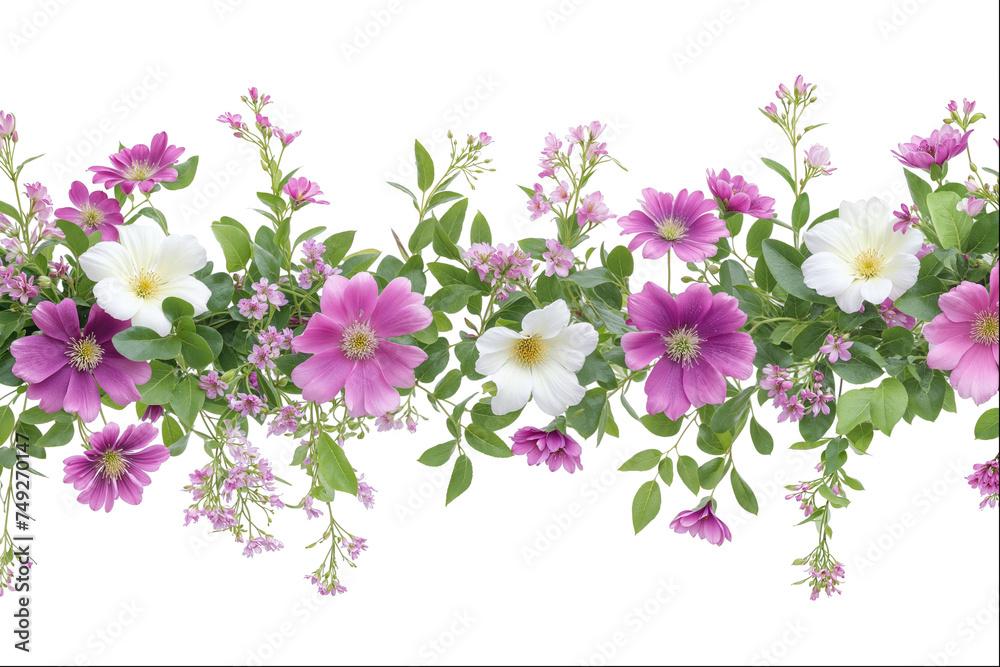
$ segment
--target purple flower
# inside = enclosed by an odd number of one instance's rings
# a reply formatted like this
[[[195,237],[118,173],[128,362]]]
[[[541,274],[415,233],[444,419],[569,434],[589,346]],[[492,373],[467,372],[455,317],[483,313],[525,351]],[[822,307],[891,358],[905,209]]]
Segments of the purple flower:
[[[830,175],[837,168],[828,168],[830,164],[830,149],[818,144],[813,144],[805,153],[805,162],[808,167],[815,170],[824,175]]]
[[[934,130],[928,138],[924,138],[914,135],[909,143],[902,143],[898,145],[899,151],[891,151],[901,163],[912,168],[930,170],[932,164],[942,166],[950,159],[966,151],[970,130],[964,133],[946,124],[939,130]]]
[[[979,214],[987,202],[974,196],[972,196],[965,199],[960,200],[956,206],[956,210],[964,212],[970,216],[973,217]]]
[[[362,503],[366,509],[373,509],[375,501],[374,496],[376,490],[364,481],[364,472],[358,478],[358,490],[357,497],[358,501]]]
[[[234,135],[239,138],[243,137],[241,130],[246,129],[240,114],[233,114],[228,111],[217,118],[218,122],[224,123],[229,125],[231,129],[235,130]]]
[[[16,130],[16,118],[11,114],[0,110],[0,138],[5,139],[12,138],[14,142],[18,142],[18,138]]]
[[[152,377],[149,363],[132,361],[122,356],[112,344],[112,336],[130,327],[130,322],[114,319],[96,304],[91,308],[86,325],[81,333],[76,305],[72,299],[65,299],[59,303],[42,302],[33,310],[32,319],[42,333],[17,339],[11,345],[11,352],[16,359],[12,373],[28,383],[27,398],[39,400],[39,407],[50,414],[64,408],[65,412],[76,413],[86,422],[94,421],[100,410],[100,386],[117,405],[127,405],[141,399],[136,386],[146,383]]]
[[[322,511],[314,508],[313,505],[314,500],[312,496],[306,496],[303,501],[303,509],[307,515],[307,519],[317,518],[323,515]]]
[[[911,209],[904,202],[901,206],[900,211],[894,211],[893,214],[898,220],[893,226],[893,231],[898,231],[906,235],[911,225],[920,223],[916,207]]]
[[[887,327],[901,326],[911,331],[916,324],[916,318],[906,314],[894,307],[894,301],[888,298],[880,304],[877,309]]]
[[[118,233],[117,226],[123,224],[124,220],[121,211],[121,207],[117,200],[108,196],[105,192],[99,191],[89,192],[85,184],[77,180],[72,185],[69,191],[69,198],[74,207],[59,208],[54,212],[57,218],[74,223],[83,229],[88,236],[97,231],[102,232],[102,241],[118,241]]]
[[[732,541],[731,533],[728,527],[714,513],[714,507],[715,501],[711,499],[705,499],[701,505],[693,510],[681,511],[671,523],[669,527],[678,533],[688,533],[693,537],[698,537],[718,546],[722,546],[724,541]]]
[[[151,425],[144,423],[128,426],[123,435],[117,424],[111,423],[90,435],[90,448],[83,454],[69,457],[64,462],[64,482],[73,484],[75,490],[82,491],[77,500],[96,511],[103,505],[106,512],[110,512],[118,498],[129,504],[137,505],[141,502],[143,488],[152,482],[147,472],[155,472],[170,456],[169,450],[163,445],[149,445],[159,432]]]
[[[788,397],[784,404],[781,407],[781,412],[777,420],[779,423],[784,421],[795,422],[800,421],[805,414],[805,406],[800,402],[800,398],[796,394]]]
[[[738,175],[731,177],[727,169],[723,169],[717,177],[714,170],[707,171],[708,186],[714,197],[718,200],[720,209],[724,212],[731,213],[740,213],[763,219],[772,218],[774,213],[773,209],[774,199],[759,195],[758,187],[754,184],[746,182],[744,178]]]
[[[528,210],[531,214],[531,220],[535,220],[550,212],[551,210],[551,204],[545,198],[543,193],[537,190],[536,193],[529,201],[527,207]]]
[[[265,301],[273,305],[278,307],[286,305],[288,302],[286,297],[279,289],[277,285],[272,284],[265,278],[261,278],[259,282],[252,283],[252,288],[254,289],[259,300]]]
[[[344,538],[341,539],[340,546],[348,551],[349,556],[352,560],[356,560],[362,551],[366,551],[368,548],[365,538],[357,537],[352,537],[351,542]]]
[[[163,181],[170,182],[176,181],[178,173],[173,167],[185,149],[169,145],[166,132],[162,132],[155,135],[149,146],[138,144],[129,149],[124,149],[110,157],[112,167],[93,166],[88,170],[95,173],[92,181],[96,184],[102,184],[107,190],[119,185],[126,194],[131,194],[137,185],[141,193],[149,193],[156,184]]]
[[[561,277],[567,277],[569,270],[573,266],[574,254],[570,249],[563,246],[555,239],[548,239],[546,243],[547,252],[544,252],[542,256],[546,263],[545,276],[551,276],[555,273]]]
[[[998,475],[998,461],[995,459],[982,464],[976,464],[973,466],[974,472],[966,478],[973,489],[978,489],[983,497],[980,506],[981,510],[988,505],[992,508],[996,507],[1000,490],[1000,475]]]
[[[516,455],[526,455],[528,465],[535,466],[545,462],[553,473],[561,467],[571,474],[578,469],[582,470],[581,456],[582,448],[573,438],[557,429],[547,431],[532,427],[524,427],[516,431],[512,438],[513,442],[512,451]]]
[[[212,370],[205,375],[199,376],[199,388],[205,391],[207,399],[214,399],[225,394],[225,392],[228,388],[228,384],[221,379],[217,371]]]
[[[154,423],[162,417],[164,411],[162,405],[148,405],[143,413],[140,420]]]
[[[675,195],[659,192],[651,187],[642,190],[643,198],[639,200],[642,210],[635,210],[619,219],[618,223],[623,229],[621,235],[635,234],[628,247],[631,252],[643,246],[643,257],[650,259],[660,258],[672,249],[680,260],[687,262],[700,262],[715,255],[718,249],[714,245],[721,238],[730,236],[725,224],[712,212],[718,208],[714,200],[706,200],[700,190],[690,193],[685,189]]]
[[[323,193],[317,184],[303,177],[289,179],[283,190],[284,194],[289,196],[293,208],[298,208],[308,203],[328,205],[327,201],[318,200],[317,197]]]
[[[248,299],[240,299],[237,305],[239,312],[243,317],[261,320],[267,312],[268,308],[267,302],[255,295]]]
[[[275,126],[273,129],[274,134],[278,137],[283,146],[288,146],[301,134],[301,130],[293,132],[287,132]]]
[[[828,334],[826,338],[827,343],[819,348],[820,352],[828,355],[830,364],[835,363],[839,360],[848,361],[853,357],[849,351],[854,342],[845,342],[843,337],[839,337],[835,338],[832,334]]]

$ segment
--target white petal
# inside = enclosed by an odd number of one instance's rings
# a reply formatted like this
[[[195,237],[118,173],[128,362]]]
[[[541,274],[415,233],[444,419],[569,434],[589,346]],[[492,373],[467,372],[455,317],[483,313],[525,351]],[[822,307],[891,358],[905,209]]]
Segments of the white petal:
[[[846,290],[854,280],[852,266],[837,255],[827,252],[820,252],[807,258],[802,266],[803,278],[806,285],[824,296],[836,296]]]
[[[207,262],[207,256],[205,248],[200,245],[193,235],[170,235],[160,243],[155,266],[150,268],[163,280],[168,281],[179,276],[187,276],[203,268]]]
[[[898,232],[893,233],[886,245],[886,252],[884,253],[887,257],[891,257],[897,254],[907,254],[914,255],[920,250],[925,239],[923,233],[919,230],[911,228],[905,235]]]
[[[900,296],[915,284],[919,275],[920,263],[913,254],[898,254],[884,266],[880,274],[892,282],[892,289],[888,297],[894,300]]]
[[[207,311],[207,302],[211,295],[211,290],[203,283],[194,277],[186,275],[173,279],[161,286],[157,293],[157,297],[162,303],[162,299],[170,297],[177,297],[191,304],[194,308],[194,314],[198,315]]]
[[[160,245],[164,239],[164,235],[161,229],[154,224],[133,224],[119,228],[119,241],[128,253],[136,269],[153,269]]]
[[[116,278],[125,282],[133,275],[132,260],[126,249],[120,243],[106,242],[100,242],[83,253],[79,258],[80,266],[88,277],[96,282],[111,278]]]
[[[127,285],[115,278],[107,278],[97,283],[92,290],[99,306],[114,318],[123,321],[131,319],[142,305],[142,301],[136,297],[132,291],[128,289]]]
[[[886,205],[884,201],[877,197],[873,197],[866,202],[865,207],[865,214],[869,224],[878,224],[884,221],[889,221],[891,217],[891,209]]]
[[[491,399],[491,407],[494,414],[501,415],[521,409],[528,403],[532,390],[532,375],[528,369],[516,363],[507,363],[492,377],[498,388],[497,395]]]
[[[838,218],[845,221],[854,226],[862,226],[864,222],[866,202],[862,201],[855,202],[842,201],[839,210]]]
[[[823,252],[833,253],[848,262],[860,252],[857,229],[845,220],[833,219],[822,223],[808,230],[803,237],[809,251],[814,255]]]
[[[579,383],[575,374],[567,370],[557,363],[549,362],[535,366],[532,370],[533,390],[533,399],[540,409],[547,414],[557,416],[565,412],[570,406],[575,405],[583,399],[586,391]]]
[[[570,312],[564,300],[558,300],[541,309],[532,311],[523,317],[522,324],[522,333],[527,336],[538,335],[544,338],[550,338],[557,335],[562,329],[566,327],[570,319]]]
[[[556,336],[546,341],[547,345],[546,354],[568,370],[575,373],[583,367],[586,357],[596,349],[599,335],[590,323],[576,323],[566,328]]]
[[[171,324],[164,315],[160,306],[154,301],[145,301],[131,319],[132,326],[141,326],[149,328],[153,330],[161,336],[165,336],[169,334],[171,329]]]
[[[860,310],[864,300],[861,290],[863,281],[857,280],[852,283],[846,290],[835,296],[836,301],[841,310],[848,313],[856,313]]]
[[[483,335],[478,338],[476,342],[476,346],[481,355],[485,353],[498,352],[510,353],[517,341],[526,338],[523,335],[510,329],[503,327],[496,327],[486,331]]]
[[[859,281],[861,285],[861,294],[864,300],[876,305],[881,304],[885,299],[889,297],[893,286],[892,282],[887,277],[879,276],[863,281]]]

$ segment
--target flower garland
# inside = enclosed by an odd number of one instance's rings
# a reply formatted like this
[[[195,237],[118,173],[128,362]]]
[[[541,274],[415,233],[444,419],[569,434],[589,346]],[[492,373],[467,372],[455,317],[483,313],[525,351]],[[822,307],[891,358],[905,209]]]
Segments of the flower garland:
[[[998,172],[973,163],[968,139],[981,115],[973,102],[950,103],[943,128],[901,144],[893,154],[903,166],[911,198],[896,211],[880,199],[852,202],[813,216],[807,185],[834,173],[828,147],[799,145],[822,124],[802,124],[817,89],[800,76],[760,112],[780,129],[792,149],[791,168],[763,159],[791,188],[789,218],[776,218],[776,200],[727,169],[707,171],[707,191],[641,189],[638,208],[618,217],[593,184],[598,171],[614,164],[599,121],[545,137],[537,183],[523,189],[542,236],[497,244],[482,212],[468,218],[468,198],[452,188],[460,176],[469,187],[490,167],[487,133],[454,139],[444,168],[416,141],[416,186],[389,183],[413,201],[414,229],[391,251],[353,248],[355,231],[298,230],[299,220],[327,203],[318,184],[283,166],[286,151],[301,134],[274,126],[266,114],[271,98],[252,87],[242,99],[250,113],[219,116],[237,140],[253,144],[266,177],[261,224],[248,226],[226,216],[210,225],[225,258],[225,271],[208,262],[204,239],[172,233],[155,201],[192,184],[199,163],[161,133],[90,168],[94,189],[74,181],[60,209],[42,184],[22,182],[16,118],[0,110],[0,168],[14,186],[15,204],[0,203],[0,384],[0,497],[6,517],[18,503],[13,476],[71,441],[84,450],[64,459],[64,478],[93,511],[141,503],[143,490],[172,456],[200,457],[188,483],[184,525],[205,521],[234,539],[248,558],[285,546],[269,529],[274,513],[296,509],[319,524],[317,541],[327,553],[306,579],[324,594],[344,594],[343,565],[352,567],[369,544],[335,519],[335,501],[375,506],[375,489],[349,461],[350,450],[375,431],[416,430],[423,419],[442,419],[451,437],[418,457],[423,466],[451,466],[446,505],[469,491],[474,463],[524,455],[528,464],[571,473],[583,468],[586,441],[619,436],[618,419],[635,419],[654,436],[675,442],[637,452],[620,469],[648,474],[632,501],[632,521],[637,534],[660,514],[661,484],[681,483],[700,499],[669,522],[671,528],[720,546],[733,537],[717,512],[727,475],[736,504],[756,515],[757,499],[733,460],[736,446],[770,456],[775,441],[754,411],[776,409],[778,422],[796,423],[800,438],[790,448],[818,451],[815,476],[787,488],[818,537],[817,547],[797,560],[812,598],[837,593],[847,573],[830,549],[832,515],[864,487],[846,471],[851,455],[867,453],[878,431],[889,437],[899,420],[934,420],[961,398],[984,404],[998,392]],[[293,496],[271,467],[268,442],[250,440],[250,422],[267,426],[267,436],[298,441],[292,463],[309,483],[306,494]],[[997,458],[975,466],[967,481],[991,509],[998,501]],[[0,594],[11,584],[13,543],[6,521],[0,545]],[[635,283],[638,250],[642,261],[663,259],[663,280]],[[974,427],[976,439],[997,440],[998,408],[990,407]],[[553,419],[546,426],[517,423],[529,401]],[[134,404],[140,423],[123,428],[105,417]],[[963,182],[948,182],[948,170],[965,156],[972,174]],[[594,244],[608,229],[619,231],[628,245]],[[641,385],[645,410],[632,406]],[[687,270],[675,279],[675,259]]]

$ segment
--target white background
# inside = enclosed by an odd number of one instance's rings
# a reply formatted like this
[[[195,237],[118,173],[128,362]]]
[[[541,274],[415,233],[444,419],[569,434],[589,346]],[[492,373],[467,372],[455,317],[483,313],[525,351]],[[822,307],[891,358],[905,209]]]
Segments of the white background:
[[[11,649],[11,599],[2,598],[2,664],[117,664],[192,661],[211,664],[464,663],[998,664],[998,514],[977,509],[979,495],[963,481],[973,464],[995,456],[997,444],[973,441],[972,426],[983,408],[962,402],[958,414],[875,438],[869,458],[851,458],[847,469],[869,488],[834,517],[834,550],[848,570],[843,597],[811,603],[790,562],[814,546],[813,528],[792,528],[801,516],[780,485],[809,476],[816,457],[785,450],[799,435],[786,424],[776,428],[776,453],[766,459],[741,440],[735,459],[761,502],[759,518],[741,512],[724,483],[718,495],[734,541],[720,548],[670,532],[667,522],[696,501],[679,483],[665,492],[662,515],[637,538],[631,533],[630,499],[646,474],[613,472],[626,457],[655,443],[618,409],[623,438],[585,447],[583,472],[571,475],[476,455],[473,488],[446,510],[444,472],[414,462],[423,449],[446,439],[442,425],[425,423],[415,437],[400,431],[349,445],[350,458],[379,491],[375,511],[338,501],[340,520],[371,543],[356,569],[343,574],[347,596],[320,599],[302,578],[322,556],[303,549],[322,529],[295,510],[280,516],[274,528],[287,550],[248,561],[231,540],[181,525],[187,473],[204,462],[195,446],[156,473],[139,509],[120,504],[111,515],[91,513],[61,481],[61,461],[72,445],[40,467],[50,478],[35,485],[34,651],[29,658]],[[24,180],[42,180],[64,206],[69,184],[123,144],[145,143],[160,129],[202,161],[192,188],[159,197],[174,230],[197,233],[221,260],[207,225],[224,214],[256,227],[254,192],[264,188],[254,160],[215,118],[222,111],[242,112],[238,97],[252,84],[273,95],[272,121],[304,133],[288,152],[288,164],[320,184],[333,205],[307,209],[297,224],[359,229],[358,246],[391,249],[390,226],[406,237],[415,221],[413,209],[385,180],[413,183],[412,142],[418,136],[439,162],[448,159],[442,133],[491,132],[496,173],[483,177],[470,202],[491,220],[496,241],[548,234],[545,221],[528,222],[518,184],[531,185],[544,134],[596,119],[610,123],[609,149],[630,171],[605,170],[594,180],[615,213],[628,213],[643,187],[705,189],[704,169],[728,167],[760,185],[788,218],[788,187],[755,159],[763,155],[791,164],[777,130],[756,111],[799,72],[822,87],[812,120],[832,123],[813,134],[831,148],[836,174],[810,185],[814,212],[875,195],[907,204],[901,169],[889,153],[898,141],[939,128],[948,99],[974,98],[989,118],[978,125],[971,144],[980,164],[997,166],[997,4],[993,2],[768,2],[453,1],[281,2],[227,0],[159,3],[21,0],[4,2],[0,51],[0,108],[17,113],[21,156],[48,153],[25,172]],[[260,443],[285,472],[292,445],[280,440]],[[643,265],[644,276],[662,278],[662,266]],[[289,470],[296,501],[305,483]],[[521,423],[546,423],[530,408]],[[953,161],[953,176],[964,176],[961,159]],[[615,225],[597,238],[615,242]]]

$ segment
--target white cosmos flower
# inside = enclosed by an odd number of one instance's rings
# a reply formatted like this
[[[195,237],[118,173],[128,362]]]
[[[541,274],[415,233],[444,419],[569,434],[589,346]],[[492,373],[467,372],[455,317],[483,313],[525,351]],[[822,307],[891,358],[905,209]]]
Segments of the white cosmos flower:
[[[170,332],[171,325],[162,311],[162,301],[168,297],[177,297],[192,305],[196,315],[206,311],[211,292],[205,284],[190,275],[205,266],[207,259],[206,252],[193,235],[165,235],[157,225],[136,224],[119,227],[119,242],[100,242],[80,256],[80,266],[89,278],[97,283],[92,290],[99,305],[114,318],[121,320],[131,320],[132,325],[148,327],[164,337]]]
[[[530,312],[523,319],[521,333],[501,326],[488,330],[477,341],[479,356],[476,365],[476,372],[492,377],[497,386],[497,393],[490,403],[494,414],[501,415],[523,408],[532,396],[541,410],[556,417],[581,401],[586,391],[579,383],[575,373],[583,367],[586,358],[597,346],[598,334],[590,323],[569,324],[570,313],[565,301],[559,300],[541,309]]]
[[[920,265],[915,255],[920,249],[925,237],[917,230],[911,229],[905,234],[893,231],[894,219],[888,206],[877,197],[866,201],[842,202],[838,217],[822,223],[808,230],[803,238],[811,254],[801,266],[805,284],[824,296],[833,297],[844,312],[854,313],[860,310],[865,300],[878,306],[888,298],[895,300],[916,283]]]

